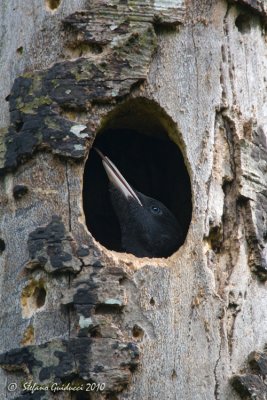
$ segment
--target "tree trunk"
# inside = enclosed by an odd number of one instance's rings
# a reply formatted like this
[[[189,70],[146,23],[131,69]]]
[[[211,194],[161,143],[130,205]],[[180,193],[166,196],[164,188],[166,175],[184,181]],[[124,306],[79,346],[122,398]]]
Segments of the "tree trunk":
[[[1,330],[0,363],[1,399],[52,399],[54,391],[58,399],[204,400],[267,399],[267,355],[264,348],[267,341],[267,217],[267,178],[266,94],[267,70],[265,29],[267,9],[264,1],[237,0],[232,2],[220,1],[125,1],[40,0],[18,5],[16,0],[2,0],[0,7],[2,39],[1,48],[0,212]],[[192,209],[189,197],[177,212],[191,220],[184,244],[169,258],[140,258],[108,249],[95,240],[88,229],[83,204],[84,171],[95,137],[123,125],[127,129],[148,130],[152,142],[158,140],[152,131],[159,129],[180,149],[191,181]]]

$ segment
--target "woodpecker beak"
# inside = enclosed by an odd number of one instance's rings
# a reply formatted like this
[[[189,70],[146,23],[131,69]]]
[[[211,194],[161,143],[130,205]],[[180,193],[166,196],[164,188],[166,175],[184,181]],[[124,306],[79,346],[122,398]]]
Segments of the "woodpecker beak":
[[[125,179],[117,168],[111,161],[108,157],[103,154],[100,150],[94,147],[95,151],[99,154],[102,160],[103,165],[106,172],[110,181],[127,199],[131,198],[135,200],[139,203],[140,206],[143,206],[140,200],[133,189],[131,187]]]

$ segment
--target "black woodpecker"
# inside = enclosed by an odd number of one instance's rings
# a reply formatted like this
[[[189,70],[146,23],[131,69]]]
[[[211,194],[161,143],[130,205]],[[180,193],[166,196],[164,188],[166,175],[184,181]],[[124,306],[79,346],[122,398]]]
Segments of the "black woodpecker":
[[[121,247],[123,251],[133,254],[138,257],[168,257],[180,247],[182,243],[182,230],[173,214],[159,201],[145,195],[132,188],[111,160],[96,148],[95,149],[102,159],[102,162],[110,182],[109,188],[112,205],[119,221],[121,232]]]

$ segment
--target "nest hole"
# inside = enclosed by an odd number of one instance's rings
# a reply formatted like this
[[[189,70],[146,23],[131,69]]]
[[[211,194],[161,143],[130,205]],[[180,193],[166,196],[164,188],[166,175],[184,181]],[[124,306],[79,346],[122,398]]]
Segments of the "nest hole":
[[[138,191],[163,203],[175,216],[181,228],[182,234],[182,241],[175,251],[182,245],[186,237],[191,220],[192,212],[191,187],[190,179],[182,153],[177,143],[178,137],[177,129],[174,123],[158,105],[145,99],[135,99],[125,103],[117,108],[107,116],[95,139],[93,146],[101,150],[116,166],[131,186]],[[87,227],[95,239],[108,249],[123,253],[121,243],[121,232],[119,222],[113,208],[110,197],[108,177],[103,167],[100,156],[92,148],[85,166],[83,196],[84,209]]]

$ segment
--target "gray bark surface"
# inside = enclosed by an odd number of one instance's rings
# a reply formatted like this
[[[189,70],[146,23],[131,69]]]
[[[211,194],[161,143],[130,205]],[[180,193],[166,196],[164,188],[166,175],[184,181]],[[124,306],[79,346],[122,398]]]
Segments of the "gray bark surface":
[[[0,238],[6,246],[0,254],[1,335],[0,344],[0,399],[21,398],[19,389],[13,393],[7,390],[8,383],[26,381],[38,382],[50,370],[43,382],[50,382],[59,377],[70,382],[74,373],[82,381],[106,382],[106,392],[91,395],[93,399],[170,400],[211,400],[266,399],[267,391],[264,379],[267,373],[265,346],[267,342],[267,217],[267,135],[266,84],[267,80],[266,9],[264,2],[182,1],[151,2],[138,14],[139,2],[132,2],[130,29],[121,36],[111,32],[110,17],[119,25],[125,19],[125,10],[120,8],[113,15],[107,6],[102,14],[103,1],[63,1],[53,11],[40,0],[18,5],[18,1],[2,0],[0,7],[1,29],[0,65],[1,119],[0,142]],[[191,179],[193,210],[192,219],[185,244],[169,259],[139,259],[131,255],[109,251],[93,239],[86,226],[82,203],[83,172],[86,159],[98,129],[124,95],[129,99],[143,97],[158,105],[171,120],[170,137],[181,147]],[[21,144],[18,129],[13,113],[9,115],[7,98],[16,77],[24,75],[12,90],[9,100],[24,122],[34,121],[62,133],[68,128],[68,137],[60,143],[33,129],[29,134],[34,139],[25,150]],[[134,31],[142,52],[137,55],[135,46],[125,49],[125,44]],[[110,86],[99,94],[102,78],[90,69],[93,64]],[[54,107],[56,114],[43,117],[40,110],[44,107]],[[66,391],[55,395],[60,399],[77,398]],[[96,54],[91,41],[104,47],[103,53]],[[17,186],[22,185],[27,192],[15,197]],[[121,58],[134,67],[127,69],[120,63]],[[86,83],[82,89],[75,84],[81,80]],[[155,19],[159,12],[160,22],[156,30]],[[68,77],[75,70],[76,82]],[[133,335],[136,326],[143,335]],[[24,85],[27,79],[31,80],[29,89]],[[76,126],[77,135],[69,133]],[[47,391],[43,398],[53,398]],[[109,67],[101,65],[104,59]],[[52,257],[59,254],[60,261]],[[44,82],[48,85],[42,93]]]

